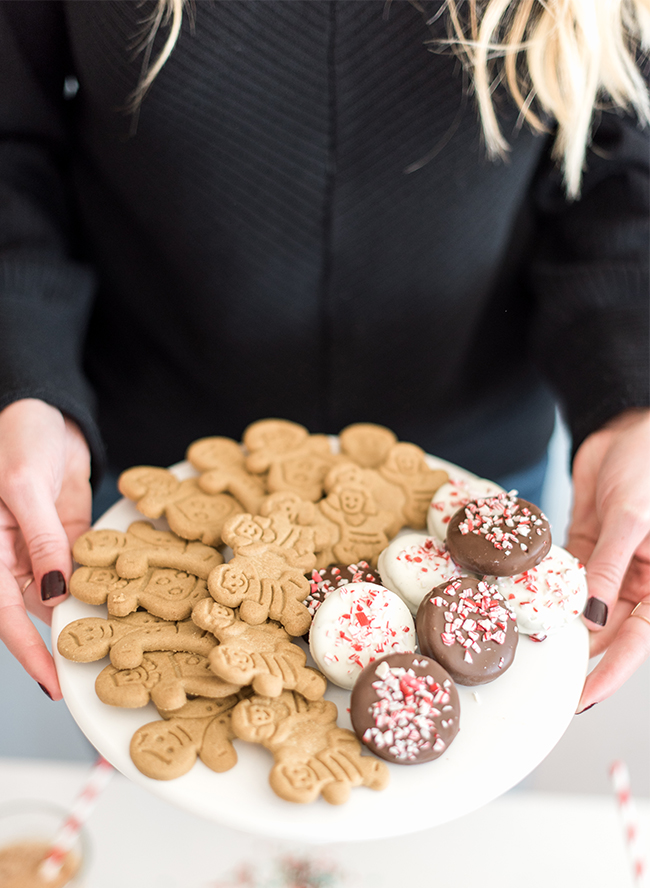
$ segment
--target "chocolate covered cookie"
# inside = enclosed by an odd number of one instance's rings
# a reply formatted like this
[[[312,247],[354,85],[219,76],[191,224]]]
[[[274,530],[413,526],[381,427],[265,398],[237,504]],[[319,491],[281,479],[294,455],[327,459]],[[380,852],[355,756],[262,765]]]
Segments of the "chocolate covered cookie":
[[[490,682],[504,673],[513,662],[518,640],[518,633],[515,615],[496,586],[473,577],[460,577],[440,585],[424,598],[418,610],[416,624],[420,650],[440,663],[459,684],[471,686]]]
[[[368,583],[350,583],[333,590],[315,613],[309,635],[310,652],[317,666],[333,684],[343,688],[350,689],[365,666],[371,661],[388,653],[402,651],[414,651],[416,646],[415,625],[411,613],[399,596],[382,586]]]
[[[551,534],[548,519],[536,506],[515,496],[513,492],[471,501],[457,511],[449,522],[446,538],[447,547],[453,560],[467,571],[481,575],[508,576],[519,574],[537,565],[549,551],[551,544]]]
[[[378,571],[370,566],[365,560],[357,563],[347,564],[333,564],[326,568],[318,570],[313,570],[310,579],[310,593],[303,603],[308,609],[312,617],[320,605],[333,590],[347,584],[354,582],[364,582],[381,584],[381,579]]]
[[[430,761],[442,755],[458,733],[460,712],[458,692],[451,677],[439,663],[423,655],[403,652],[385,655],[365,667],[354,686],[350,701],[350,713],[354,731],[366,746],[379,757],[400,764],[413,764]]]

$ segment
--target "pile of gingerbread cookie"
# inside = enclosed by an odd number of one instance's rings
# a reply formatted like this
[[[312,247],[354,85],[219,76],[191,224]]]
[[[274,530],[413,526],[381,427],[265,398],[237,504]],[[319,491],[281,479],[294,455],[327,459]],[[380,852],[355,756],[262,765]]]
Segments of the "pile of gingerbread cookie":
[[[96,693],[105,704],[131,708],[154,704],[161,718],[139,728],[131,740],[130,755],[141,772],[155,779],[171,779],[186,773],[199,758],[212,770],[222,772],[236,765],[235,739],[262,744],[274,757],[269,783],[278,796],[292,802],[309,802],[321,796],[333,805],[347,800],[352,786],[386,787],[389,773],[382,759],[409,765],[441,756],[459,729],[459,700],[456,683],[470,685],[494,680],[513,663],[519,630],[539,639],[580,613],[586,596],[582,567],[551,543],[548,522],[537,508],[484,480],[449,477],[446,471],[430,466],[423,451],[382,426],[358,423],[341,431],[335,453],[330,438],[285,420],[265,419],[248,426],[241,443],[217,436],[193,442],[185,455],[197,475],[181,480],[168,469],[143,466],[126,470],[119,479],[120,490],[147,519],[165,518],[170,530],[158,530],[148,521],[136,521],[125,531],[91,530],[76,541],[70,592],[85,603],[107,605],[107,618],[83,618],[67,625],[58,638],[59,653],[80,663],[111,657],[96,679]],[[328,680],[349,690],[353,732],[337,726],[337,706],[324,698]],[[308,666],[303,638],[318,669]],[[361,755],[362,743],[376,755]]]

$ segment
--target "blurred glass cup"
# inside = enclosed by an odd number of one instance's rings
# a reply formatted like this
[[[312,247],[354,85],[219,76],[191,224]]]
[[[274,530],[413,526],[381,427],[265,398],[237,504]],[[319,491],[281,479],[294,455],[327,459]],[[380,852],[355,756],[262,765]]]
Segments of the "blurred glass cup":
[[[39,867],[47,855],[67,816],[69,811],[52,803],[41,801],[20,800],[0,806],[0,888],[83,888],[85,875],[88,866],[89,852],[88,836],[82,827],[73,846],[66,856],[60,872],[53,881],[46,881],[39,875]]]

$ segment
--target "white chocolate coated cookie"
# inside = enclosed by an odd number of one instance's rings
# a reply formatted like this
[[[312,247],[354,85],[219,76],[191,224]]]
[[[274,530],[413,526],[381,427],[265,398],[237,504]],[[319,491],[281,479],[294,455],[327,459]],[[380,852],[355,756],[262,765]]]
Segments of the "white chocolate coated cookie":
[[[350,583],[332,591],[316,612],[309,634],[311,654],[318,667],[332,683],[347,689],[352,688],[358,676],[366,665],[381,656],[401,651],[414,652],[416,645],[415,627],[413,617],[405,604],[395,593],[379,585],[368,583]]]
[[[495,582],[503,596],[515,612],[519,629],[521,633],[537,636],[549,635],[576,619],[584,610],[588,594],[585,569],[577,559],[564,549],[556,545],[552,545],[548,555],[535,567],[521,574],[510,577],[486,578],[487,582]]]
[[[462,571],[452,560],[444,544],[435,538],[422,533],[412,532],[396,537],[379,555],[378,566],[383,584],[398,595],[407,605],[414,616],[424,596],[435,587],[453,578],[461,575]]]
[[[433,496],[427,514],[427,528],[429,533],[440,541],[446,540],[447,526],[452,515],[461,507],[473,500],[493,496],[504,491],[499,485],[486,479],[478,478],[474,479],[459,478],[451,479],[440,487]]]

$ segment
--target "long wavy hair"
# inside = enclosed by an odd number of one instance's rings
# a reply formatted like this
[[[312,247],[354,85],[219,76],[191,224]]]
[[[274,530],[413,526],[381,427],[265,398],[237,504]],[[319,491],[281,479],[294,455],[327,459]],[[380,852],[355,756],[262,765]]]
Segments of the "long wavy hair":
[[[497,86],[504,85],[518,107],[521,118],[537,133],[553,128],[555,135],[553,153],[563,173],[567,196],[578,197],[595,114],[605,106],[636,114],[641,126],[650,123],[650,102],[646,81],[639,67],[639,59],[650,49],[650,0],[443,0],[436,18],[446,18],[446,38],[431,40],[431,50],[451,49],[460,57],[468,71],[478,109],[488,155],[493,158],[506,156],[509,146],[501,130],[493,98]],[[137,107],[169,57],[180,34],[185,8],[192,14],[191,0],[157,0],[140,48],[144,53],[143,75],[133,97],[133,107]],[[151,61],[154,39],[161,26],[169,30],[159,54]],[[410,0],[418,8],[418,0]]]

